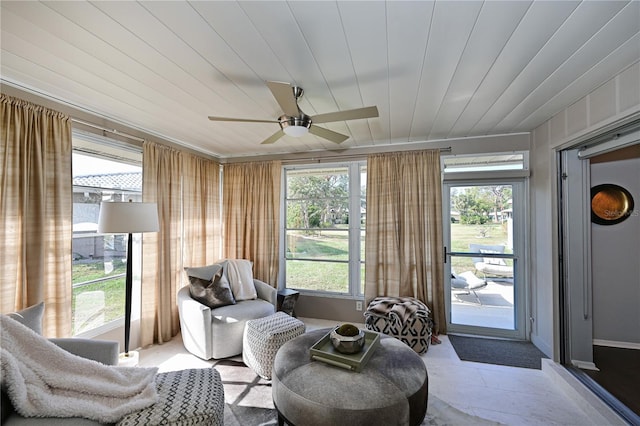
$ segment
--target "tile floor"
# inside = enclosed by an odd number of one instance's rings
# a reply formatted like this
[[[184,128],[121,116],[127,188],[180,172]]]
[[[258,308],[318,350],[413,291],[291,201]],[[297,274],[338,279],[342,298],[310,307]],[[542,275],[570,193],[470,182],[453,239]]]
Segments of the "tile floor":
[[[446,336],[441,336],[442,344],[432,345],[423,358],[428,370],[430,393],[458,409],[470,414],[508,425],[600,425],[602,420],[596,423],[584,408],[584,402],[572,399],[562,386],[545,371],[460,361]],[[161,372],[189,368],[206,368],[212,365],[214,361],[204,361],[192,355],[185,350],[179,335],[167,343],[151,347],[140,351],[140,367],[157,366]],[[307,326],[307,330],[333,326],[337,322],[315,319],[301,318]]]

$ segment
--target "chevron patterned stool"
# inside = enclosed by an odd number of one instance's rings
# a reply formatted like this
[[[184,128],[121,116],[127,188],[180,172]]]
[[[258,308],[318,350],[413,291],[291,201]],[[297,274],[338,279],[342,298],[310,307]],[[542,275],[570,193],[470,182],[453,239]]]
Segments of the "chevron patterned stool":
[[[370,330],[385,334],[394,337],[407,345],[419,354],[427,353],[431,340],[433,321],[429,316],[430,312],[427,306],[418,300],[410,297],[380,297],[374,299],[369,305],[365,314],[365,327]]]
[[[116,426],[150,426],[163,425],[186,426],[224,426],[224,389],[219,372],[213,368],[205,368],[201,369],[188,369],[156,374],[156,384],[159,400],[153,405],[125,416],[118,422]]]
[[[305,332],[305,326],[303,322],[282,312],[276,312],[275,314],[262,318],[247,321],[244,332],[243,339],[243,361],[246,365],[254,370],[256,374],[265,379],[270,380],[272,376],[272,371],[275,355],[282,345]]]

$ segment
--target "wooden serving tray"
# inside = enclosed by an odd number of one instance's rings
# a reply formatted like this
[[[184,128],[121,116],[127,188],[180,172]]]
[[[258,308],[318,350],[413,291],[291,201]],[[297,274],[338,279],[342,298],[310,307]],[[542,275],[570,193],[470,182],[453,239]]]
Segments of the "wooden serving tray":
[[[330,340],[330,334],[333,328],[323,337],[310,348],[310,356],[312,360],[323,362],[334,366],[357,372],[361,371],[371,357],[380,340],[380,335],[376,332],[367,330],[363,330],[365,334],[365,343],[363,348],[360,352],[353,354],[344,354],[337,351],[333,346]]]

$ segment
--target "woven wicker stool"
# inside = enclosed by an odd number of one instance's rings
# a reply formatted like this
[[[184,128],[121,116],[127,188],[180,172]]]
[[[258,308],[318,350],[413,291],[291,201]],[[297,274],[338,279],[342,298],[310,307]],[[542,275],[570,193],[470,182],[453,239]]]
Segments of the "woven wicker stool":
[[[246,365],[251,368],[261,377],[265,379],[270,380],[272,376],[272,369],[276,353],[280,347],[290,340],[304,333],[305,331],[305,326],[303,322],[282,312],[277,312],[274,314],[263,318],[247,321],[244,332],[243,339],[243,360]]]

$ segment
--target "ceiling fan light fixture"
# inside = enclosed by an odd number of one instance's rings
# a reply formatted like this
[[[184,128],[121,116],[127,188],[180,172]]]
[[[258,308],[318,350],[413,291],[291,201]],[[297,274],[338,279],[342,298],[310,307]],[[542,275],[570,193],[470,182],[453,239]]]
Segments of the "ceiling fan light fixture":
[[[311,125],[311,118],[305,115],[301,115],[300,117],[290,117],[284,116],[280,117],[279,122],[281,127],[285,134],[291,136],[295,137],[299,137],[303,136],[307,134]]]
[[[308,128],[303,126],[300,126],[295,125],[291,126],[287,126],[283,128],[283,130],[287,135],[295,137],[300,137],[306,135],[308,132]]]

